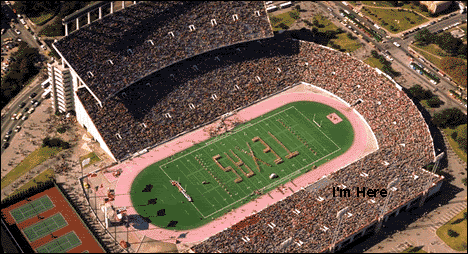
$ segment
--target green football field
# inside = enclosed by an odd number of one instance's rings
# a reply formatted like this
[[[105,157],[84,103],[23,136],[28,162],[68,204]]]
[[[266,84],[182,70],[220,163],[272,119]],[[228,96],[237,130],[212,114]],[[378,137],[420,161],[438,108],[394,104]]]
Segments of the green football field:
[[[354,137],[352,126],[345,116],[333,108],[321,103],[300,101],[285,105],[257,118],[238,126],[229,132],[196,145],[169,158],[164,159],[146,168],[135,178],[131,188],[131,199],[134,207],[140,215],[147,218],[156,226],[178,230],[196,228],[256,198],[258,193],[265,194],[278,186],[288,182],[324,163],[346,152],[352,144]],[[176,186],[171,185],[171,180],[178,181],[193,201],[189,202]],[[326,116],[334,112],[343,120],[337,124],[332,123]],[[270,179],[271,174],[276,174],[276,178]]]

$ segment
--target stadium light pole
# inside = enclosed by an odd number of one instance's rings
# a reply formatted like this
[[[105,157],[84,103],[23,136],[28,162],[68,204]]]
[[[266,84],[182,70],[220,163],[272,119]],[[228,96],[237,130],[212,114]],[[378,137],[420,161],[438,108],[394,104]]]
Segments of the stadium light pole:
[[[425,185],[424,191],[426,191],[428,192],[424,193],[421,199],[419,206],[421,206],[424,204],[425,200],[426,199],[429,192],[429,189],[433,183],[431,177],[429,177],[426,184]],[[442,152],[442,153],[436,156],[434,160],[435,162],[435,164],[432,170],[432,173],[435,174],[439,166],[440,160],[444,157],[445,153],[446,152]]]
[[[399,184],[400,180],[400,178],[398,177],[393,180],[387,185],[387,189],[390,190],[389,194],[385,201],[383,208],[382,208],[378,219],[379,221],[379,226],[378,226],[376,231],[378,232],[380,229],[383,223],[383,218],[388,209],[388,205],[392,197],[393,192],[397,190],[397,189],[395,186]]]
[[[95,208],[97,212],[97,192],[99,188],[98,184],[96,187],[95,185]]]
[[[348,212],[349,208],[350,207],[346,207],[337,212],[336,218],[338,219],[338,224],[333,236],[331,249],[332,251],[335,247],[338,236],[338,234],[340,230],[342,219],[344,215]]]

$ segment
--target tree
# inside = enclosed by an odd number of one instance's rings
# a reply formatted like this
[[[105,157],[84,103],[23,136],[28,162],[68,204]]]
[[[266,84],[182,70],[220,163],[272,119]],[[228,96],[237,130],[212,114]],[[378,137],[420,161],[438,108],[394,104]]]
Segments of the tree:
[[[296,20],[300,18],[300,16],[298,12],[296,11],[291,11],[289,14],[290,17]]]
[[[456,139],[455,139],[459,146],[463,151],[467,152],[467,124],[464,124],[459,127],[458,128],[458,132],[457,130],[458,135],[457,135]]]
[[[416,42],[418,42],[424,45],[428,44],[434,41],[435,38],[433,34],[426,28],[425,28],[416,33],[414,38]]]
[[[443,71],[450,75],[456,83],[464,87],[468,86],[467,85],[467,66],[464,60],[456,57],[444,57],[440,62]]]
[[[459,47],[463,44],[462,40],[454,37],[449,33],[446,32],[439,36],[438,37],[437,43],[441,49],[445,50],[445,51],[453,56],[457,54]]]
[[[371,53],[372,57],[377,58],[378,58],[379,55],[378,54],[376,50],[372,50]]]
[[[466,123],[466,116],[460,109],[456,108],[450,108],[442,111],[434,115],[432,120],[434,124],[438,126],[443,128],[448,127],[454,127],[458,125]]]
[[[429,12],[429,11],[426,5],[422,4],[420,5],[419,5],[421,12]]]
[[[316,19],[313,20],[313,25],[317,27],[319,27],[319,21]]]
[[[285,25],[287,24],[281,23],[278,25],[281,29],[285,30],[289,29],[289,26]]]
[[[465,56],[465,60],[466,59],[467,51],[467,44],[463,44],[463,42],[459,48],[458,47],[458,51],[457,53],[459,57],[461,56]]]
[[[420,100],[425,97],[424,92],[425,92],[422,86],[418,84],[415,85],[408,89],[412,97],[417,99]]]
[[[440,106],[442,103],[442,101],[438,98],[440,97],[434,96],[433,97],[427,100],[428,105],[433,108],[436,107]]]

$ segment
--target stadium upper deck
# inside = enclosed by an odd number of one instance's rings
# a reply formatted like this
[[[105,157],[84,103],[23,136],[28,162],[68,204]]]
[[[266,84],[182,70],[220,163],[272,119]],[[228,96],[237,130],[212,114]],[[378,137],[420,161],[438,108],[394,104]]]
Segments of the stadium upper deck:
[[[103,139],[117,160],[121,160],[137,152],[155,145],[174,136],[209,122],[226,113],[249,104],[301,81],[314,84],[338,95],[351,105],[360,98],[363,102],[355,107],[365,117],[375,134],[381,148],[401,143],[425,143],[432,147],[432,141],[424,121],[418,111],[405,94],[367,65],[340,52],[325,49],[315,44],[288,39],[272,38],[258,41],[248,42],[212,51],[180,62],[144,78],[107,101],[102,107],[97,105],[91,94],[85,89],[78,89],[77,95]],[[392,128],[387,128],[390,123]]]
[[[98,100],[103,102],[131,84],[148,75],[160,69],[184,59],[218,48],[234,44],[274,36],[271,27],[265,8],[264,2],[240,2],[236,1],[220,2],[142,2],[121,10],[85,26],[56,42],[55,46]]]

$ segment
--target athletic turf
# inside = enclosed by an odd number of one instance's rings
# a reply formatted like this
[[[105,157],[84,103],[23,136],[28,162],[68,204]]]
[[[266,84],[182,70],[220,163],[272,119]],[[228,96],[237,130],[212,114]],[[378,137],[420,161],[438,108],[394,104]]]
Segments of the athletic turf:
[[[44,196],[36,200],[30,202],[15,209],[10,212],[12,216],[15,220],[18,223],[22,222],[54,207],[53,203],[47,195]]]
[[[58,213],[39,222],[27,228],[23,229],[23,231],[30,243],[31,242],[32,242],[43,237],[52,233],[68,225],[67,221],[66,221],[62,215],[62,214]]]
[[[258,190],[264,194],[285,183],[342,154],[352,145],[354,134],[351,124],[344,115],[331,107],[320,103],[300,101],[288,104],[241,125],[227,133],[196,145],[169,158],[160,161],[146,168],[135,178],[131,188],[132,203],[139,214],[155,225],[176,230],[196,228],[254,199]],[[170,180],[178,181],[194,201],[190,203],[177,187],[171,185]],[[334,125],[326,116],[335,112],[343,121]],[[213,157],[219,155],[218,161],[224,169],[233,168],[228,172],[224,172],[216,163]],[[261,139],[273,150],[264,154],[265,146]],[[277,158],[275,152],[283,162],[279,164],[274,163]],[[288,159],[287,154],[292,155],[296,150],[298,154]],[[273,179],[268,178],[273,172],[277,177]],[[253,159],[249,145],[253,153],[258,160]],[[253,174],[249,178],[244,174]],[[261,140],[253,141],[258,136]]]
[[[82,244],[75,232],[71,232],[67,234],[62,236],[61,236],[56,239],[41,246],[35,250],[39,253],[64,253]]]

